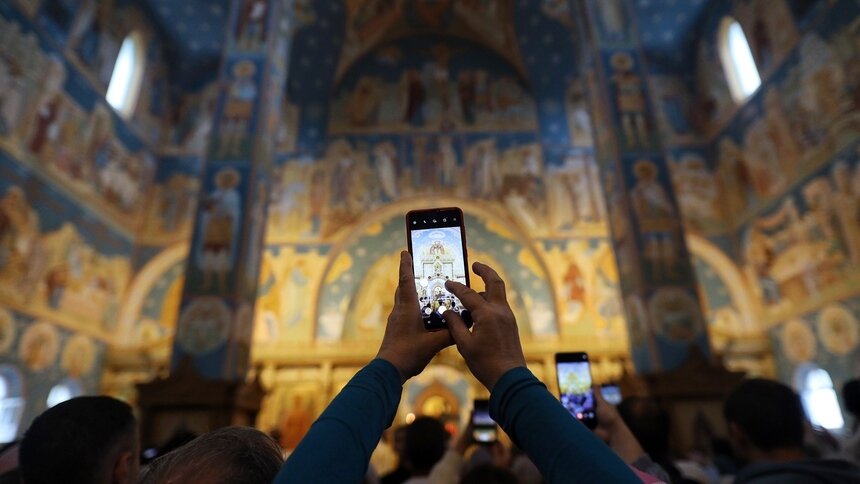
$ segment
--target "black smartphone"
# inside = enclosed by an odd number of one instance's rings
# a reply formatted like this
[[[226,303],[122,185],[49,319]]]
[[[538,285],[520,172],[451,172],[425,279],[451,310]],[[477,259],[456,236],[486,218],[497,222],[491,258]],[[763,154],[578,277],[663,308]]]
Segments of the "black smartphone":
[[[476,399],[473,403],[472,425],[473,427],[473,439],[479,443],[492,443],[496,441],[498,437],[496,422],[490,417],[489,408],[489,400],[483,399]]]
[[[616,384],[602,384],[601,387],[601,393],[605,401],[611,405],[617,405],[621,403],[622,399],[622,395],[619,386]]]
[[[571,414],[589,428],[594,429],[597,425],[596,400],[593,392],[590,365],[587,353],[581,352],[573,352],[569,353],[559,353],[555,354],[557,377],[561,403]]]
[[[471,317],[468,310],[464,308],[460,300],[445,288],[445,283],[449,280],[457,281],[469,287],[468,261],[463,211],[456,207],[409,211],[406,216],[408,250],[412,256],[415,282],[419,301],[419,308],[426,330],[433,331],[445,328],[447,323],[442,316],[447,310],[452,310],[461,315],[467,326],[471,327]]]

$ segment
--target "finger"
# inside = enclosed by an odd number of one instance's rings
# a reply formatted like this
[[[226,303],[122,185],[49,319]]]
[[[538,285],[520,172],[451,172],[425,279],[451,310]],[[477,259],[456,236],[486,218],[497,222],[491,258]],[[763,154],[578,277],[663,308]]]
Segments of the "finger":
[[[447,331],[435,331],[426,333],[427,338],[432,341],[433,346],[437,352],[455,343],[455,342],[451,334]]]
[[[485,300],[487,300],[487,293],[485,291],[477,293]]]
[[[466,325],[461,316],[454,311],[448,310],[443,315],[443,317],[447,323],[448,331],[459,349],[468,344],[472,336],[471,332],[467,329]]]
[[[399,269],[399,280],[397,289],[395,295],[396,299],[394,304],[410,304],[417,307],[418,301],[417,292],[414,279],[412,264],[412,258],[408,251],[402,251]]]
[[[446,289],[455,295],[469,309],[473,311],[482,305],[488,302],[483,298],[474,290],[458,282],[448,280],[445,284]]]
[[[487,265],[476,261],[473,265],[473,271],[484,280],[486,291],[489,297],[488,301],[503,303],[507,302],[506,296],[505,283],[494,269]]]

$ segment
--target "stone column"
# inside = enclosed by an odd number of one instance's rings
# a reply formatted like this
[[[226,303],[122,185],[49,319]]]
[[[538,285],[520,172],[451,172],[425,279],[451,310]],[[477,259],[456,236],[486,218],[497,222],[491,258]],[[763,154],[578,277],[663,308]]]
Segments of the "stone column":
[[[710,353],[706,327],[696,289],[697,285],[684,235],[680,211],[674,195],[665,153],[659,138],[656,117],[649,99],[644,57],[635,32],[633,6],[624,0],[588,0],[576,3],[581,7],[578,26],[583,68],[587,72],[597,151],[607,204],[611,237],[618,264],[623,298],[628,322],[633,362],[638,372],[643,373],[674,369],[687,360],[692,348],[697,345],[704,355]]]
[[[180,312],[175,335],[171,367],[174,371],[183,360],[190,360],[196,372],[205,378],[238,381],[244,379],[248,369],[253,318],[264,233],[272,167],[273,142],[279,119],[279,107],[284,93],[291,32],[292,0],[233,0],[219,76],[219,95],[213,118],[211,135],[203,164],[200,197],[188,260]]]

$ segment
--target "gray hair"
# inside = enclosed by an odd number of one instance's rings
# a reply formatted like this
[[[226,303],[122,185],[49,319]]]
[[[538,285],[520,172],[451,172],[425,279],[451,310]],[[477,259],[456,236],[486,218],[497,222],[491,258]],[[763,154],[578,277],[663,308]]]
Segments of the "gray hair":
[[[141,472],[139,484],[195,483],[245,484],[270,484],[283,464],[283,457],[281,448],[271,437],[256,429],[248,427],[226,427],[205,434],[183,446],[156,459]]]

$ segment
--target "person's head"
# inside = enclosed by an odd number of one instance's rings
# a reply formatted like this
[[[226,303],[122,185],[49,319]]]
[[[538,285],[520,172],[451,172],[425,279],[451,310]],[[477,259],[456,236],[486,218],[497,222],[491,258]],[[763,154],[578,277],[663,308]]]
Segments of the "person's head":
[[[518,479],[511,471],[494,466],[490,464],[483,464],[472,469],[463,476],[460,482],[462,484],[518,484]]]
[[[129,405],[113,398],[104,396],[87,396],[70,399],[47,410],[35,419],[24,435],[19,452],[19,463],[23,481],[29,484],[53,483],[62,482],[71,484],[102,483],[131,483],[137,480],[139,447],[137,423]]]
[[[842,391],[842,396],[846,409],[856,418],[860,419],[860,379],[856,378],[846,382],[843,386]]]
[[[617,410],[622,419],[646,452],[657,462],[668,460],[669,456],[669,445],[670,421],[668,413],[660,407],[654,399],[642,397],[627,397],[617,406]]]
[[[744,382],[730,394],[724,405],[724,413],[733,447],[738,457],[747,462],[762,462],[775,460],[775,455],[784,455],[788,452],[796,454],[802,449],[804,436],[804,414],[800,398],[791,388],[779,382],[763,379],[751,379]]]
[[[197,438],[186,445],[156,459],[141,472],[140,484],[158,484],[172,482],[217,482],[225,484],[268,484],[274,479],[283,463],[282,451],[273,439],[261,431],[247,427],[227,427],[210,432]]]
[[[393,430],[393,441],[392,445],[393,449],[398,456],[401,460],[405,460],[406,442],[406,426],[400,426]]]
[[[449,436],[440,422],[432,417],[419,417],[406,428],[405,439],[405,457],[407,464],[414,475],[427,475],[432,468],[443,456]]]

